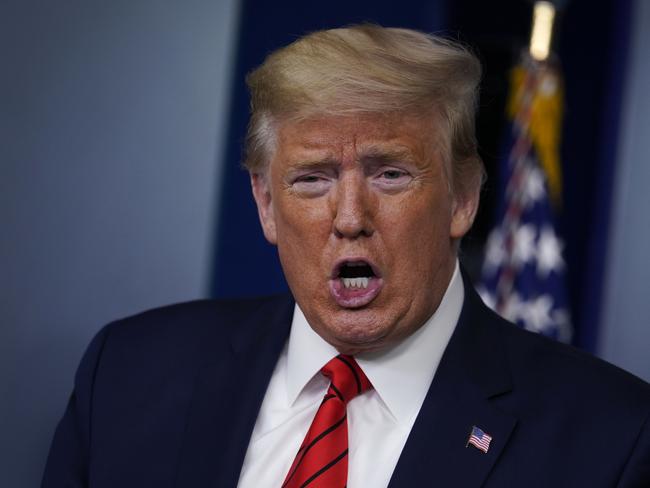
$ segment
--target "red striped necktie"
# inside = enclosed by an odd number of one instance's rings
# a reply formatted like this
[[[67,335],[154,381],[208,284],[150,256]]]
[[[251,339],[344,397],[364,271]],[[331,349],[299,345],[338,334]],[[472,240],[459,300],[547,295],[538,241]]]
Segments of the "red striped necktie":
[[[346,406],[351,399],[373,387],[352,356],[339,355],[327,363],[321,370],[322,374],[329,378],[331,383],[281,488],[344,488],[347,482],[348,466],[348,438]]]

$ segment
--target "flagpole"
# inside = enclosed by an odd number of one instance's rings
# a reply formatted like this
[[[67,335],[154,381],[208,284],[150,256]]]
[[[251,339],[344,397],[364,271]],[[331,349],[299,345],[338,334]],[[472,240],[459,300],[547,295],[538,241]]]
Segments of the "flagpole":
[[[550,55],[553,37],[554,22],[556,17],[556,7],[551,1],[536,1],[533,10],[533,19],[529,44],[529,52],[532,58],[540,62],[546,61]]]

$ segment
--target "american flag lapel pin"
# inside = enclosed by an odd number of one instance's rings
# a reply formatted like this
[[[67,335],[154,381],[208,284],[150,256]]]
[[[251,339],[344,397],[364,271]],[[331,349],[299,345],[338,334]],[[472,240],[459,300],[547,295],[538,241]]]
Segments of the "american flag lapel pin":
[[[471,444],[472,445],[486,454],[488,452],[490,444],[492,437],[477,426],[472,426],[472,429],[467,441],[466,448]]]

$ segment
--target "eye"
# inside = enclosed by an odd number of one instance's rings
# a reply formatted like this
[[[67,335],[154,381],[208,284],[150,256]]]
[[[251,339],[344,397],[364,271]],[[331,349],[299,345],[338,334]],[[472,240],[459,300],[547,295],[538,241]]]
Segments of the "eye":
[[[389,169],[384,171],[379,175],[385,179],[392,180],[400,179],[399,178],[404,176],[408,176],[408,174],[404,171],[399,170],[395,169]]]
[[[375,175],[375,184],[382,188],[397,190],[404,188],[412,181],[412,174],[404,169],[393,167],[383,167],[378,170]]]
[[[315,183],[317,182],[322,178],[317,175],[306,175],[304,176],[298,177],[294,183],[298,182],[299,183]]]
[[[331,180],[327,175],[320,172],[315,173],[310,173],[298,175],[291,181],[291,188],[297,193],[308,197],[317,196],[325,193],[330,186]]]

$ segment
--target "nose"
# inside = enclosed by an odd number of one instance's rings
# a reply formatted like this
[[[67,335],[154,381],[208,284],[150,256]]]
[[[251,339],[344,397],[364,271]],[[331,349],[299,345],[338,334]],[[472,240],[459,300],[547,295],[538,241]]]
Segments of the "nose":
[[[374,231],[372,222],[374,213],[373,206],[373,199],[365,177],[362,172],[352,170],[343,172],[340,176],[334,196],[333,209],[334,213],[333,230],[334,235],[340,238],[352,239],[364,236],[368,237],[372,235]]]

